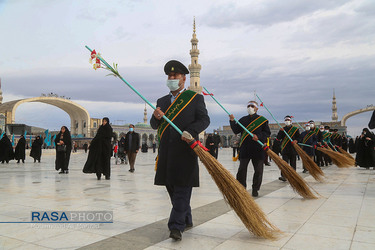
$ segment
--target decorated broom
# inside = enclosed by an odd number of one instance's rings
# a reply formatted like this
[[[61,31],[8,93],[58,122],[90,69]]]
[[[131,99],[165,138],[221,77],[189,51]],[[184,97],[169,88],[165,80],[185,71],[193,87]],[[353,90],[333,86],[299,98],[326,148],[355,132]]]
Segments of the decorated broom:
[[[324,173],[307,154],[298,144],[294,143],[292,139],[287,132],[283,130],[283,131],[288,138],[300,157],[302,158],[303,164],[310,174],[310,175],[314,177],[314,179],[321,182],[323,179]],[[265,105],[257,94],[256,95],[260,101],[276,122],[280,128],[282,128],[278,121],[276,119],[273,115]]]
[[[277,234],[281,232],[278,228],[269,222],[266,216],[247,191],[219,162],[206,151],[203,148],[199,141],[195,141],[193,137],[189,133],[183,132],[171,121],[165,116],[162,117],[179,133],[184,137],[193,140],[189,144],[190,146],[198,156],[205,166],[224,197],[225,201],[231,206],[249,231],[260,237],[268,239],[275,239]],[[87,46],[86,47],[91,53],[91,60],[95,60],[94,65],[95,70],[102,67],[100,61],[104,64],[103,68],[112,72],[111,74],[120,79],[129,87],[151,107],[155,110],[156,108],[119,74],[116,63],[113,68],[98,54]]]
[[[290,184],[293,189],[300,195],[305,198],[310,199],[315,199],[317,198],[310,189],[307,184],[301,176],[297,174],[291,166],[283,160],[266,145],[259,140],[257,141],[262,147],[266,152],[270,158],[274,161],[281,171]],[[204,87],[206,91],[221,108],[229,115],[231,114],[217,101],[217,99]],[[253,134],[244,126],[236,119],[234,119],[244,130],[247,133],[253,138]]]

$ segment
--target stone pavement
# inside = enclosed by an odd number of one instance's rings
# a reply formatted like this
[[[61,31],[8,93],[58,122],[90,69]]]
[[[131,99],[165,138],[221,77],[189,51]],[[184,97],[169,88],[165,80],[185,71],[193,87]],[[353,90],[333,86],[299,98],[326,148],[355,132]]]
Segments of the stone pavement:
[[[71,155],[70,174],[62,175],[54,170],[54,150],[44,150],[41,163],[34,163],[28,157],[25,164],[17,164],[14,160],[7,164],[0,164],[0,223],[0,249],[174,249],[359,249],[375,249],[375,171],[358,168],[339,169],[335,165],[323,168],[326,178],[325,183],[319,183],[307,174],[302,174],[301,162],[298,161],[297,171],[322,197],[316,200],[305,200],[295,193],[288,184],[278,181],[279,171],[274,163],[265,167],[263,183],[260,194],[256,201],[267,215],[270,221],[284,232],[278,240],[272,241],[258,238],[248,232],[236,215],[223,200],[222,196],[203,165],[200,167],[201,188],[193,188],[192,203],[194,227],[184,233],[182,241],[176,242],[168,238],[169,234],[166,224],[171,207],[165,188],[153,185],[155,155],[151,152],[138,154],[135,173],[128,172],[128,165],[115,165],[112,158],[112,173],[111,180],[97,180],[95,175],[82,174],[82,170],[87,154],[81,151]],[[64,224],[50,223],[42,224],[30,223],[32,211],[113,211],[114,222],[107,224]],[[231,149],[221,149],[219,153],[219,160],[234,176],[239,163],[232,161]],[[249,167],[248,186],[251,187],[252,167]]]

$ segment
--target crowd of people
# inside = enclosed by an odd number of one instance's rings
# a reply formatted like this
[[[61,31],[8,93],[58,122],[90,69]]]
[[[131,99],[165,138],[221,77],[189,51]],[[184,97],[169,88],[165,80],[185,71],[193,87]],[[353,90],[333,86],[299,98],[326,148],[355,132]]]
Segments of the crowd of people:
[[[159,142],[159,148],[153,141],[153,152],[157,151],[156,164],[155,185],[165,186],[170,198],[172,207],[168,223],[171,238],[175,240],[181,240],[183,231],[193,226],[190,202],[193,187],[199,187],[199,171],[198,158],[190,145],[195,141],[199,141],[199,134],[209,126],[210,121],[203,96],[185,88],[186,75],[190,72],[180,61],[172,60],[165,64],[164,71],[167,76],[166,84],[169,90],[168,94],[158,99],[157,104],[150,121],[151,127],[157,130],[157,135]],[[259,105],[256,101],[252,100],[247,103],[246,109],[247,113],[237,121],[233,114],[229,115],[229,124],[234,134],[231,143],[233,150],[233,161],[239,159],[239,166],[236,177],[239,183],[247,187],[247,174],[248,166],[251,160],[254,171],[252,182],[252,196],[257,197],[262,184],[264,165],[270,164],[264,149],[270,148],[295,170],[298,155],[293,145],[298,143],[310,158],[321,168],[332,164],[330,157],[315,149],[317,147],[329,147],[335,150],[342,149],[352,154],[356,153],[355,165],[365,168],[375,168],[375,135],[366,127],[357,138],[348,138],[344,135],[339,135],[337,129],[331,129],[327,126],[316,127],[313,119],[299,128],[293,125],[292,116],[288,115],[284,117],[285,126],[280,128],[276,138],[270,138],[271,132],[266,117],[257,114]],[[111,177],[111,157],[115,156],[123,164],[129,164],[129,172],[134,173],[136,157],[141,147],[140,135],[134,131],[134,125],[130,124],[128,133],[122,134],[120,140],[113,141],[113,131],[108,117],[103,117],[102,123],[90,144],[84,143],[83,148],[88,154],[87,160],[83,165],[83,172],[88,174],[95,173],[98,181],[103,177],[109,181]],[[62,126],[54,141],[56,153],[55,168],[61,174],[68,174],[71,151],[76,152],[78,147],[77,143],[73,142],[67,126]],[[26,139],[21,136],[13,152],[13,145],[6,134],[0,139],[0,162],[4,164],[15,158],[19,164],[25,162]],[[215,130],[213,134],[208,134],[205,144],[212,156],[217,159],[222,145],[219,134]],[[31,146],[30,156],[37,162],[41,161],[43,141],[41,137],[37,136]],[[183,136],[164,119],[163,115],[171,121],[187,136]],[[375,111],[369,125],[370,130],[375,128]],[[279,180],[286,181],[282,172]],[[303,165],[303,173],[308,171]],[[243,126],[252,133],[244,131]]]

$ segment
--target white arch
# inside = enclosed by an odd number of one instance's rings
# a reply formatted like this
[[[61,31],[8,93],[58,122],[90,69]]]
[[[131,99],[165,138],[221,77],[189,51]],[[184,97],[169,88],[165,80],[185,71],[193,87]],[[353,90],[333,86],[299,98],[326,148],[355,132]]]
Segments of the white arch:
[[[39,102],[44,103],[55,106],[61,109],[66,112],[69,116],[71,120],[71,134],[84,134],[89,137],[90,133],[90,116],[87,110],[78,104],[66,99],[57,97],[33,97],[35,98],[30,98],[18,100],[13,101],[1,104],[0,107],[0,112],[3,112],[7,114],[7,123],[11,123],[11,124],[15,123],[15,116],[16,110],[18,106],[24,103],[33,102]],[[86,126],[84,129],[84,122],[86,122]],[[76,123],[78,123],[78,128],[76,128]]]
[[[375,110],[375,106],[368,106],[368,107],[354,111],[351,112],[346,114],[347,115],[344,115],[341,121],[341,126],[345,126],[346,122],[349,118],[353,116],[361,113]]]

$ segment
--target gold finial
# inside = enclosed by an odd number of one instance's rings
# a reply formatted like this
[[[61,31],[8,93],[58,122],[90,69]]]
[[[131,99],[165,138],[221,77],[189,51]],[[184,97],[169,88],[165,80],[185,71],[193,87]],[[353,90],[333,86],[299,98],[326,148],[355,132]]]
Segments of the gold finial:
[[[195,19],[195,15],[194,17],[193,26],[193,33],[197,32],[196,31]]]

